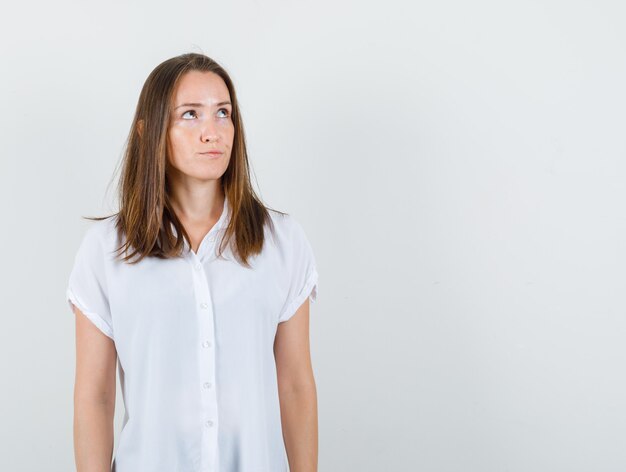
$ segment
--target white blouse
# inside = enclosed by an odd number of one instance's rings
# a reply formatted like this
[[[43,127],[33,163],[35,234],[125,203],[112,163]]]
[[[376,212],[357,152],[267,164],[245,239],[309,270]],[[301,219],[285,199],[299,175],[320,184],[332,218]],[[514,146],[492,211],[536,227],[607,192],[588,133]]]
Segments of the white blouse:
[[[250,259],[251,269],[237,263],[229,245],[220,259],[216,257],[219,240],[225,231],[231,210],[226,198],[220,219],[203,239],[196,255],[185,241],[184,258],[162,259],[148,256],[134,266],[115,260],[114,252],[119,245],[113,218],[94,222],[88,229],[76,254],[66,293],[67,302],[75,305],[105,334],[115,341],[125,414],[112,466],[113,472],[283,472],[289,469],[282,435],[276,369],[273,346],[278,323],[288,320],[309,296],[312,302],[316,301],[318,275],[312,248],[301,226],[293,217],[269,210],[275,226],[275,239],[266,225],[264,249]]]

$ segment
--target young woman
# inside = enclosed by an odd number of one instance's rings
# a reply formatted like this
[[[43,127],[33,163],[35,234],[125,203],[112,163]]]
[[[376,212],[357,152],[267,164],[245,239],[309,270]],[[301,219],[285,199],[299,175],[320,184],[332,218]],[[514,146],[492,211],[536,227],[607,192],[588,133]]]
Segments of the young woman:
[[[74,428],[75,457],[78,471],[155,472],[285,472],[317,471],[317,399],[309,348],[309,300],[316,301],[318,276],[313,252],[301,225],[291,216],[265,207],[252,190],[242,121],[233,84],[227,72],[209,57],[191,52],[168,60],[153,69],[142,89],[128,139],[119,186],[120,208],[116,214],[96,219],[87,231],[76,255],[65,296],[76,316],[76,364]],[[113,430],[117,367],[126,412],[115,455]]]

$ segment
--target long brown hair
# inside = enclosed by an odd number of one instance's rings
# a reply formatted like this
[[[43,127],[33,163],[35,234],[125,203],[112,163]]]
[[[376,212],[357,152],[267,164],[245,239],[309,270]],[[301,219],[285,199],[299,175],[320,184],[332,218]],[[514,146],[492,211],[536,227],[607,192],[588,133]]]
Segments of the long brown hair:
[[[131,128],[125,146],[122,163],[122,174],[118,184],[120,207],[118,213],[104,217],[85,217],[92,220],[101,220],[117,216],[115,226],[120,238],[124,236],[126,240],[116,251],[128,253],[122,260],[127,262],[137,254],[139,259],[128,263],[133,264],[148,256],[163,258],[180,257],[184,248],[184,238],[189,242],[190,238],[173,210],[171,203],[170,184],[166,171],[168,143],[168,132],[173,94],[180,78],[189,71],[213,72],[222,78],[228,89],[232,106],[232,120],[234,124],[234,138],[229,164],[221,179],[223,189],[231,208],[230,219],[221,240],[218,256],[222,255],[226,243],[234,238],[233,253],[248,268],[248,258],[261,252],[264,241],[264,227],[266,223],[274,230],[272,221],[267,208],[255,193],[251,181],[243,124],[233,83],[225,69],[206,55],[195,53],[187,53],[169,59],[158,65],[150,74],[142,87]],[[131,247],[133,252],[128,254]]]

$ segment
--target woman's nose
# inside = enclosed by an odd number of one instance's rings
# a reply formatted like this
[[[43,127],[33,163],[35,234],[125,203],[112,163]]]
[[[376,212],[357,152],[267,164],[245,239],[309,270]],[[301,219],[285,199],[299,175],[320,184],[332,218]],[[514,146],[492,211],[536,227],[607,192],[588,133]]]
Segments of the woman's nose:
[[[202,129],[202,131],[201,138],[203,142],[207,142],[214,141],[218,139],[218,134],[216,128],[216,126],[211,123],[205,123]]]

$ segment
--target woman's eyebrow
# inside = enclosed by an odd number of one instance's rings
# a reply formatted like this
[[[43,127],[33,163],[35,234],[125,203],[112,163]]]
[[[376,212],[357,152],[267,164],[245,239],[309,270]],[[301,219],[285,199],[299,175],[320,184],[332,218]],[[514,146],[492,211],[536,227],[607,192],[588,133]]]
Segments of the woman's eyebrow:
[[[186,106],[195,107],[202,107],[205,105],[201,103],[184,103],[175,107],[175,109]],[[215,106],[230,105],[232,105],[230,101],[225,101],[217,103],[216,102]]]

